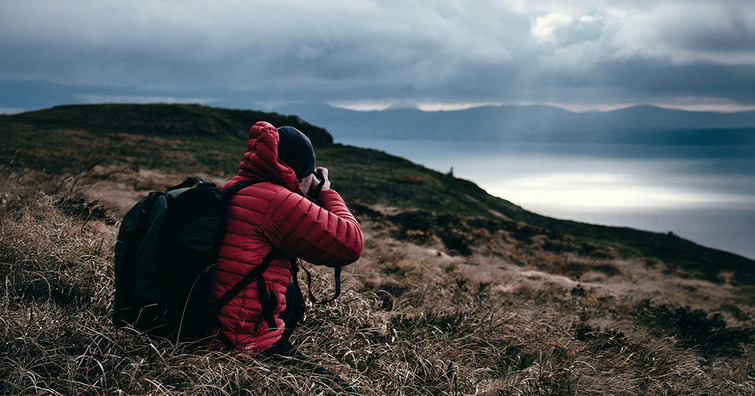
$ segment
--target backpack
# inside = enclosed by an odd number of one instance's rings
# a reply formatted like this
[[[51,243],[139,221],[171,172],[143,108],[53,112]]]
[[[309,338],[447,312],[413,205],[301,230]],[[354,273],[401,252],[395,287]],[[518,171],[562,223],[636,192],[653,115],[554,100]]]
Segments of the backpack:
[[[123,218],[115,248],[115,291],[113,321],[117,327],[131,325],[142,332],[167,337],[197,339],[204,335],[219,309],[229,301],[254,278],[260,277],[272,259],[272,253],[251,274],[215,303],[209,303],[209,286],[216,259],[225,234],[227,201],[240,190],[254,183],[250,181],[237,184],[222,191],[212,183],[192,176],[182,183],[162,192],[153,192],[133,206]]]

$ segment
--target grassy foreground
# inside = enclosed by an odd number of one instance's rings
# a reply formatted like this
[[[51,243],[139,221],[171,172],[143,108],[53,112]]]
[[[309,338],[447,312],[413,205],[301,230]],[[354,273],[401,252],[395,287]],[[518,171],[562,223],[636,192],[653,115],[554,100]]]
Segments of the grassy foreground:
[[[345,295],[329,306],[311,307],[295,339],[301,352],[346,378],[360,392],[371,395],[556,394],[632,395],[651,394],[750,394],[755,393],[751,302],[730,286],[673,277],[639,263],[570,255],[566,257],[517,248],[515,236],[502,236],[501,252],[524,262],[518,266],[478,245],[470,248],[485,252],[450,256],[441,243],[415,244],[401,239],[423,237],[390,221],[375,222],[373,213],[360,215],[368,239],[364,257],[345,271]],[[110,322],[112,292],[112,250],[117,224],[104,210],[78,197],[60,193],[57,184],[38,173],[10,174],[5,169],[0,216],[0,273],[5,280],[0,301],[0,340],[0,394],[334,394],[333,385],[300,368],[261,358],[242,359],[113,328]],[[327,272],[316,271],[315,294],[330,292]]]
[[[400,206],[402,186],[427,187],[437,179],[427,178],[412,164],[392,169],[388,198],[374,201],[359,195],[356,182],[378,190],[383,172],[369,173],[368,154],[351,161],[352,148],[324,148],[321,162],[333,168],[334,188],[342,187],[365,232],[364,257],[344,270],[344,295],[330,305],[311,307],[293,338],[300,352],[340,375],[364,395],[755,395],[755,326],[752,284],[739,282],[732,271],[703,277],[656,257],[624,253],[621,247],[498,216],[469,216],[463,210],[469,201],[458,201],[457,215],[426,210],[426,201],[414,207]],[[22,136],[4,132],[3,164],[0,169],[0,222],[0,394],[152,394],[249,395],[336,394],[335,384],[302,368],[263,358],[244,359],[111,326],[113,247],[121,214],[145,192],[180,182],[186,174],[199,174],[219,182],[229,178],[241,155],[237,140],[196,143],[179,137],[102,134],[70,129],[49,130],[30,127]],[[330,272],[310,266],[314,273],[313,292],[319,296],[331,292]]]

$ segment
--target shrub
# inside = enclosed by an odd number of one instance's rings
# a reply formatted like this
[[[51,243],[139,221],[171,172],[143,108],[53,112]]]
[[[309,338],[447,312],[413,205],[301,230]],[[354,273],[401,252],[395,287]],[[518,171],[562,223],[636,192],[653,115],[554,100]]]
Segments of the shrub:
[[[656,304],[644,299],[637,307],[636,314],[646,323],[668,334],[676,337],[680,345],[689,348],[696,348],[706,355],[733,356],[741,356],[745,351],[743,346],[751,342],[755,333],[752,328],[729,327],[721,314],[717,313],[710,314],[702,309],[692,309],[686,306],[676,307],[666,304]]]

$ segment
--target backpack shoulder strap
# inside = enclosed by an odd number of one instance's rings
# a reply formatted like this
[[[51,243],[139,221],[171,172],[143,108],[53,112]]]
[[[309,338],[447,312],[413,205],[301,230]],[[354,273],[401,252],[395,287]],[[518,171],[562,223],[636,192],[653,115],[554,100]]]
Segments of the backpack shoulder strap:
[[[170,191],[183,188],[187,188],[196,186],[197,187],[215,187],[215,184],[213,183],[198,177],[188,177],[185,181],[166,190],[166,191]]]
[[[213,308],[214,315],[218,313],[222,307],[229,303],[237,294],[254,280],[261,276],[268,267],[277,252],[273,250],[264,258],[262,263],[246,274],[243,279],[236,284],[219,299],[214,303]]]

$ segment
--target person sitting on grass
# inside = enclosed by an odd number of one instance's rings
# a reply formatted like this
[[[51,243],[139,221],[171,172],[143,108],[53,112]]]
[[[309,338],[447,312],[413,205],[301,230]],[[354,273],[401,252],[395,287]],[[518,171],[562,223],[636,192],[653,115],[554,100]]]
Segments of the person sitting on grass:
[[[287,354],[293,350],[289,338],[303,314],[304,302],[296,282],[291,282],[298,257],[312,264],[334,267],[344,266],[359,259],[363,246],[363,236],[359,223],[350,212],[341,196],[331,188],[328,169],[316,167],[314,150],[308,137],[295,128],[288,126],[276,128],[268,122],[259,121],[251,128],[245,153],[238,173],[223,188],[245,181],[253,180],[258,182],[241,190],[229,200],[229,204],[226,233],[219,254],[211,285],[211,300],[218,300],[270,254],[269,266],[263,274],[266,291],[262,291],[257,282],[251,282],[223,307],[218,314],[217,327],[213,329],[216,345],[221,348],[232,348],[247,355],[255,355],[261,352]]]

